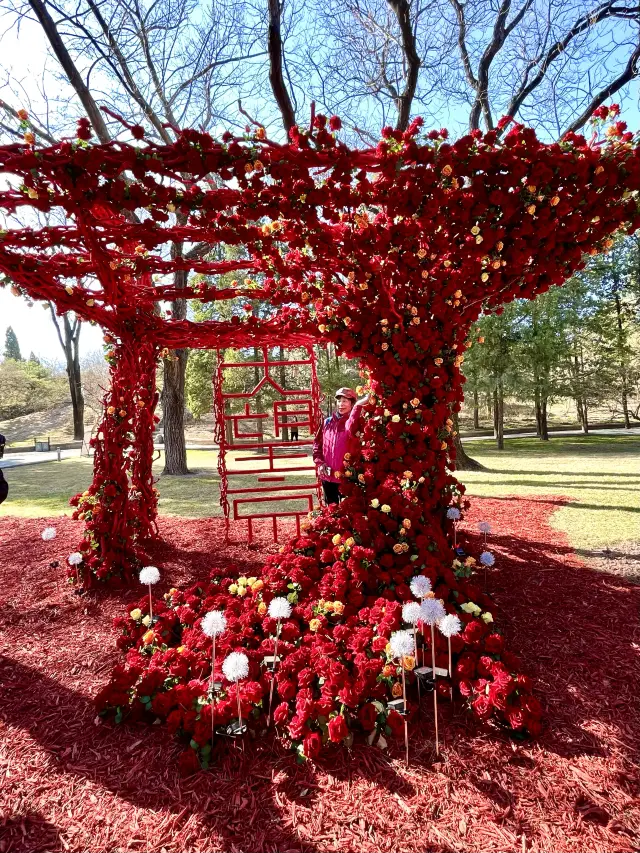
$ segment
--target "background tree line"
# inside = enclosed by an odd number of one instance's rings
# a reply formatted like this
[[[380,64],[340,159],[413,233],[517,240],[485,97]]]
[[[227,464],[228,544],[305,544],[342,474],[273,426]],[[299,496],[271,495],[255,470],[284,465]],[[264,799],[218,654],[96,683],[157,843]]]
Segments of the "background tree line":
[[[594,258],[585,271],[559,288],[554,287],[534,300],[517,300],[505,306],[502,312],[482,317],[473,329],[463,368],[465,376],[465,413],[469,419],[467,425],[479,429],[482,410],[492,419],[498,447],[503,448],[504,406],[507,397],[532,406],[538,437],[548,441],[548,407],[559,400],[573,400],[576,420],[588,434],[592,410],[607,407],[611,420],[616,420],[628,427],[640,424],[640,238],[633,237],[619,240],[610,253]]]

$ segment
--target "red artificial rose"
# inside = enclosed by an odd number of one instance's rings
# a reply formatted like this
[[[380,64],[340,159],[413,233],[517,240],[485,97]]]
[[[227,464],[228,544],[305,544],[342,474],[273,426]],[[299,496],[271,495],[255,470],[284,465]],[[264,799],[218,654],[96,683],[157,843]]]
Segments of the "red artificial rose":
[[[180,754],[178,765],[180,774],[183,776],[189,776],[196,772],[200,769],[200,763],[197,754],[193,749],[190,748]]]
[[[359,721],[365,731],[370,731],[375,728],[377,720],[378,712],[375,706],[371,703],[367,703],[360,708],[358,715]]]
[[[287,721],[289,717],[289,708],[287,702],[281,702],[276,708],[274,712],[273,717],[275,724],[280,725],[284,725]]]
[[[303,750],[304,754],[307,758],[313,760],[319,756],[322,746],[322,738],[318,732],[313,732],[303,739]]]
[[[388,715],[386,721],[387,725],[391,731],[391,735],[394,737],[404,737],[404,719],[396,710],[391,710]]]
[[[350,733],[344,716],[340,714],[329,721],[328,727],[329,737],[332,742],[339,743]]]

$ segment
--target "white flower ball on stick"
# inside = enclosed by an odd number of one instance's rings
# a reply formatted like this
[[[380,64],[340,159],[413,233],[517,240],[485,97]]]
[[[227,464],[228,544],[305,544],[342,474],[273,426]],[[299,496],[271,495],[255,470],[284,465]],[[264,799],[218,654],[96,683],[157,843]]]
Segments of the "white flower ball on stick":
[[[52,527],[47,527],[42,531],[41,536],[44,541],[48,541],[52,540],[56,537],[57,533],[56,528]]]
[[[426,624],[433,625],[446,616],[446,611],[442,603],[439,599],[431,598],[427,598],[420,604],[421,610],[420,621]]]
[[[226,628],[226,617],[222,611],[209,611],[203,618],[201,624],[201,629],[205,635],[213,638],[223,633]]]
[[[432,591],[432,583],[428,577],[421,575],[417,575],[410,580],[410,590],[415,597],[421,599],[426,597]]]
[[[491,527],[490,523],[485,521],[482,521],[478,523],[478,530],[485,535],[490,533],[491,531]]]
[[[292,608],[290,603],[286,597],[276,597],[268,604],[268,614],[271,618],[278,619],[285,619],[290,617],[292,612]]]
[[[249,661],[247,655],[241,652],[231,652],[225,659],[222,665],[223,674],[228,681],[236,683],[248,677],[249,671]]]
[[[404,622],[415,626],[420,619],[420,604],[416,601],[404,603],[402,610],[402,618]]]
[[[83,555],[79,552],[74,552],[69,555],[68,560],[69,565],[73,566],[77,566],[83,562]]]
[[[160,579],[160,572],[158,568],[154,566],[147,566],[140,571],[139,576],[140,583],[146,585],[155,585]]]
[[[449,507],[447,511],[447,518],[454,521],[458,521],[461,516],[460,510],[456,507]]]
[[[482,565],[489,567],[493,566],[495,563],[495,557],[491,552],[487,551],[483,551],[480,556],[480,561]]]
[[[449,638],[458,634],[462,631],[462,623],[458,616],[454,614],[446,614],[438,623],[438,627],[440,631],[445,637]]]
[[[394,659],[401,659],[406,656],[412,655],[414,651],[414,639],[411,633],[405,630],[393,632],[390,638],[391,653]]]

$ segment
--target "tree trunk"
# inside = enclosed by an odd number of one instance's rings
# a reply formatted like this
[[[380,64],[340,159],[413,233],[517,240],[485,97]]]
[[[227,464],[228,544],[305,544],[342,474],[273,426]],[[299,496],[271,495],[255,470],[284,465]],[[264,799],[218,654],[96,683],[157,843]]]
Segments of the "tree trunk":
[[[478,430],[480,429],[479,414],[479,398],[478,391],[474,389],[473,396],[473,425],[474,429]]]
[[[279,381],[281,388],[285,389],[287,388],[286,379],[286,369],[284,365],[280,365],[279,370]],[[282,437],[283,441],[289,441],[289,426],[283,425],[282,429]],[[283,347],[279,347],[279,360],[284,362],[285,356],[285,352]],[[286,424],[287,422],[287,417],[284,413],[282,417],[283,424]]]
[[[468,456],[462,443],[459,432],[459,417],[458,412],[454,411],[451,416],[453,423],[455,455],[455,470],[461,471],[464,470],[485,470],[484,466],[476,460]]]
[[[622,320],[622,307],[619,293],[616,289],[615,296],[617,323],[618,351],[620,363],[620,369],[622,382],[621,397],[625,428],[630,429],[631,425],[628,406],[627,373],[624,349],[624,332]]]
[[[69,380],[73,411],[74,433],[74,439],[83,441],[84,437],[84,416],[85,404],[82,387],[79,353],[79,341],[81,326],[81,322],[77,320],[77,329],[72,337],[73,354],[71,360],[71,372],[69,376]]]
[[[582,431],[585,435],[589,434],[588,408],[586,400],[583,400],[582,403],[583,419],[582,424]]]
[[[503,380],[499,379],[494,389],[494,431],[498,449],[504,450],[504,397],[502,381]]]
[[[493,420],[493,410],[492,403],[491,394],[487,392],[485,396],[485,402],[487,417],[489,420]]]
[[[549,441],[547,410],[548,399],[544,394],[540,394],[539,399],[536,403],[536,416],[537,430],[540,440],[545,441]]]
[[[170,352],[164,360],[164,381],[162,393],[162,400],[164,431],[165,464],[163,475],[183,475],[188,474],[184,425],[185,387],[185,375],[188,352],[185,348]]]

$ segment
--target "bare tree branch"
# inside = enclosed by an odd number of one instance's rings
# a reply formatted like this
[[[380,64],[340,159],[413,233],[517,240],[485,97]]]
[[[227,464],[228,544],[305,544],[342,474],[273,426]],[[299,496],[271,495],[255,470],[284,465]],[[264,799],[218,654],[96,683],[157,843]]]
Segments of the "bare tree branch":
[[[110,142],[110,135],[99,108],[91,93],[85,84],[62,39],[55,24],[42,0],[28,0],[29,4],[40,22],[52,48],[71,84],[75,90],[82,104],[96,134],[102,143]]]
[[[595,96],[580,116],[566,129],[565,133],[578,131],[586,123],[596,109],[621,89],[625,85],[633,79],[638,77],[639,72],[638,63],[640,59],[640,40],[622,73],[606,87]]]
[[[395,13],[401,33],[403,54],[407,65],[406,76],[406,82],[403,92],[397,96],[396,101],[398,110],[397,129],[404,131],[408,124],[413,100],[417,85],[421,62],[416,49],[416,41],[410,17],[410,6],[407,0],[388,0],[389,5]]]
[[[270,61],[269,78],[272,90],[280,111],[287,135],[296,122],[293,105],[288,91],[284,81],[283,70],[283,46],[281,32],[281,19],[282,5],[281,0],[268,0],[269,12],[268,39],[268,50]]]

